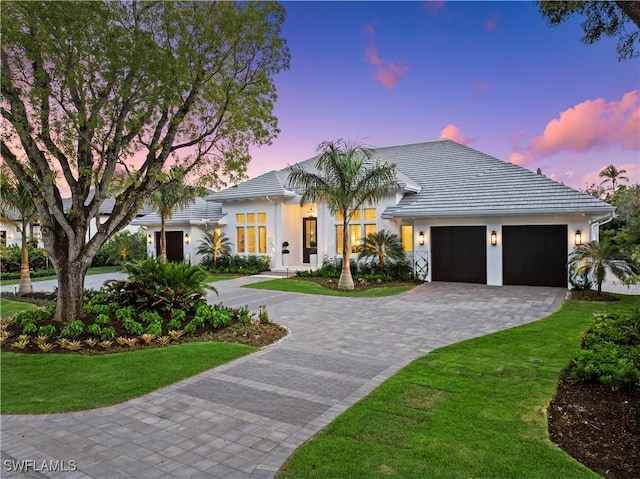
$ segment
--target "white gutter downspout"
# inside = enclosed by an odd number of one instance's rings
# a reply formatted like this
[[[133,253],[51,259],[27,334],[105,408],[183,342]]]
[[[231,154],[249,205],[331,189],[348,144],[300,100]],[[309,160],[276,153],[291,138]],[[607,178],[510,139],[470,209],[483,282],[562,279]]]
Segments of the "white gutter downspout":
[[[590,234],[590,238],[594,239],[599,241],[599,227],[613,220],[616,216],[614,211],[603,217],[591,220],[589,220]]]

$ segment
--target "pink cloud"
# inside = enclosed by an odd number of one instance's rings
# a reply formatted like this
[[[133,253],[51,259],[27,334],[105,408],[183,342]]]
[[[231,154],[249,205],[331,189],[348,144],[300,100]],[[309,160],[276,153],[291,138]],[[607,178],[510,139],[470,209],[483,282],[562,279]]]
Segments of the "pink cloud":
[[[485,92],[489,90],[490,86],[489,84],[484,82],[477,78],[473,80],[474,84],[480,92]]]
[[[509,160],[520,165],[529,163],[539,156],[549,156],[562,152],[587,152],[597,148],[619,145],[626,149],[635,150],[640,149],[640,90],[633,90],[623,95],[620,100],[606,101],[601,98],[585,101],[561,112],[558,118],[554,119],[547,123],[542,134],[534,138],[526,148],[516,147]]]
[[[484,30],[487,31],[492,31],[496,30],[497,26],[498,13],[493,13],[495,14],[491,14],[487,20],[484,25]]]
[[[424,5],[434,16],[438,14],[440,10],[444,7],[445,1],[443,0],[432,0],[431,1],[427,1]]]
[[[543,134],[533,139],[531,146],[534,151],[541,154],[551,154],[565,150],[587,151],[598,146],[607,146],[614,143],[620,143],[625,147],[631,149],[640,149],[640,104],[640,90],[635,90],[625,94],[620,101],[607,102],[601,98],[585,101],[560,113],[559,118],[550,121],[545,128]]]
[[[375,26],[372,24],[365,27],[366,32],[370,38],[370,43],[366,50],[366,61],[375,67],[375,73],[374,78],[386,88],[391,89],[400,81],[409,70],[409,67],[383,59],[379,56],[375,42]]]
[[[440,135],[441,138],[446,138],[459,143],[467,145],[472,142],[476,140],[476,138],[467,137],[462,134],[461,129],[457,126],[453,124],[448,124],[441,130]]]

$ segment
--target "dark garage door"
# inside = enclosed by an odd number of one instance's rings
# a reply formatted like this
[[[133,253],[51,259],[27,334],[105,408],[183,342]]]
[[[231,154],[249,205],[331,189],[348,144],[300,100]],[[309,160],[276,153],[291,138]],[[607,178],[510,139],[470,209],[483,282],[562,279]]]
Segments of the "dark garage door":
[[[506,226],[502,228],[503,244],[503,284],[509,285],[553,286],[567,287],[567,225],[539,225],[537,226]]]
[[[458,226],[454,227],[431,227],[432,260],[432,280],[439,281],[461,282],[486,284],[487,279],[486,256],[486,227],[475,227]]]

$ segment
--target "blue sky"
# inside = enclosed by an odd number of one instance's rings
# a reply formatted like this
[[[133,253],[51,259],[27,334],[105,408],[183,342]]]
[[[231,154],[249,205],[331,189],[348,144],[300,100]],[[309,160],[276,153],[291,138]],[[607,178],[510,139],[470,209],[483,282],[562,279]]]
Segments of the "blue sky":
[[[496,157],[533,170],[540,167],[547,176],[579,189],[599,180],[597,171],[610,164],[626,169],[632,182],[640,182],[640,64],[638,60],[617,61],[615,39],[607,39],[591,46],[581,43],[582,32],[578,18],[557,27],[547,26],[533,2],[448,2],[283,2],[288,13],[282,30],[291,52],[291,69],[276,76],[278,99],[275,109],[281,133],[271,146],[253,148],[248,173],[250,177],[312,157],[320,141],[346,138],[373,146],[420,142],[447,136]]]

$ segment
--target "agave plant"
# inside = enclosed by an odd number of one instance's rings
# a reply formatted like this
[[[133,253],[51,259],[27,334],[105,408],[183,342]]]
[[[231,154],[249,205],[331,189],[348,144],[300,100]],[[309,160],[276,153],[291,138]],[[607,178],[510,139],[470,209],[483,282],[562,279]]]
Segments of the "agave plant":
[[[48,352],[52,350],[54,347],[54,345],[50,343],[46,342],[40,342],[42,343],[38,343],[37,345],[40,350],[44,352]]]

